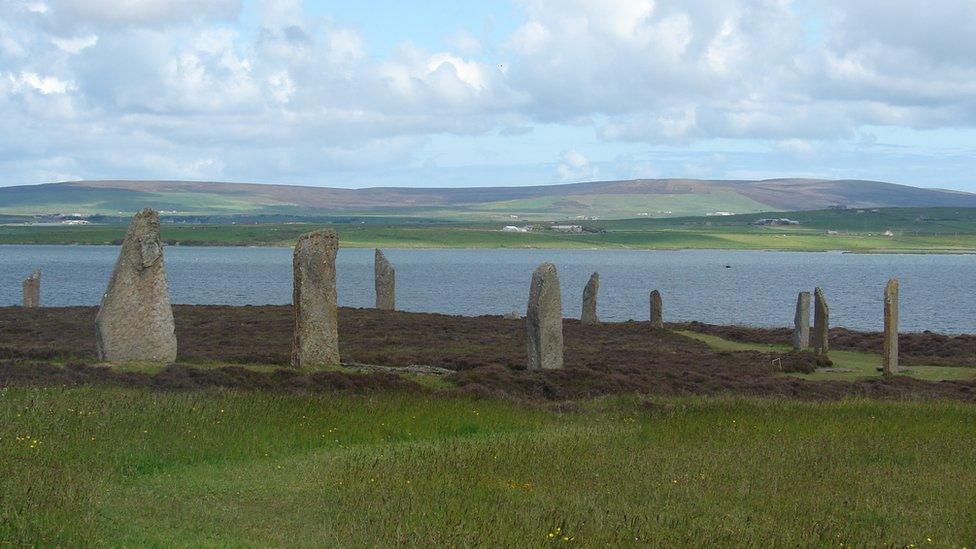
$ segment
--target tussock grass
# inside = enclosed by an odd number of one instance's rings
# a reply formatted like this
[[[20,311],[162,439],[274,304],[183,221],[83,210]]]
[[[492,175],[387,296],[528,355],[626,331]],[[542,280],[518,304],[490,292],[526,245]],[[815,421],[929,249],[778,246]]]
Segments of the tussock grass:
[[[17,544],[222,545],[483,545],[602,544],[883,545],[932,544],[957,547],[976,541],[976,468],[976,407],[958,402],[880,402],[859,400],[825,403],[754,399],[668,399],[608,398],[555,408],[488,399],[386,393],[369,396],[299,396],[225,391],[184,393],[85,387],[81,388],[7,388],[0,395],[0,539]]]

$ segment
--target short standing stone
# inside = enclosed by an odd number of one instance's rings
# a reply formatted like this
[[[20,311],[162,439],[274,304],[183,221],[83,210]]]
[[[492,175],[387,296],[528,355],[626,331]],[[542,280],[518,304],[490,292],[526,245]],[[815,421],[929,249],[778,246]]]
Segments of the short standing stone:
[[[163,250],[159,235],[159,218],[157,212],[145,208],[134,216],[126,232],[116,264],[96,318],[97,343],[100,359],[108,361],[132,361],[173,362],[177,354],[177,342],[164,265]]]
[[[883,352],[883,375],[891,375],[898,372],[898,329],[899,319],[898,304],[899,284],[897,279],[890,279],[887,283],[884,292],[884,329]]]
[[[793,344],[794,350],[801,351],[809,347],[810,339],[810,306],[811,296],[809,292],[799,292],[796,305],[794,321]]]
[[[650,319],[651,327],[657,329],[664,328],[663,317],[663,303],[661,293],[657,290],[653,290],[650,294]]]
[[[336,276],[335,260],[338,247],[338,239],[335,230],[319,230],[300,236],[293,252],[293,302],[295,321],[292,355],[292,366],[301,369],[339,364]]]
[[[600,323],[597,313],[597,298],[599,287],[599,274],[594,272],[591,276],[583,291],[582,302],[581,323],[585,325],[591,325]]]
[[[381,250],[375,249],[375,256],[374,264],[375,276],[375,301],[377,309],[386,310],[395,310],[395,270],[391,263],[387,260]]]
[[[528,363],[528,369],[532,370],[561,368],[563,364],[563,343],[561,298],[558,276],[555,266],[551,263],[543,263],[533,272],[526,315]]]
[[[811,336],[811,344],[815,353],[821,355],[826,355],[829,351],[829,309],[821,288],[817,287],[814,293],[814,327]]]
[[[23,282],[22,286],[23,300],[23,307],[28,308],[35,308],[40,307],[40,293],[41,273],[40,268],[32,272]]]

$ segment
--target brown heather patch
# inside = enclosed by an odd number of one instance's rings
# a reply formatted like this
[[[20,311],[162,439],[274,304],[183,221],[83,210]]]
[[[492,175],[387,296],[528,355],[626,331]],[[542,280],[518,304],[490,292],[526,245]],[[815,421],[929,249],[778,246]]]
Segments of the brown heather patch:
[[[524,370],[525,342],[523,322],[494,316],[468,317],[341,308],[339,314],[342,361],[392,366],[431,365],[457,371],[447,378],[457,386],[449,391],[476,396],[505,395],[522,399],[560,401],[620,393],[671,395],[743,394],[806,399],[835,399],[852,396],[880,398],[949,398],[976,401],[976,380],[935,383],[903,377],[857,381],[809,381],[778,375],[782,372],[807,372],[828,363],[807,353],[717,352],[698,341],[667,330],[653,330],[644,322],[613,323],[587,327],[572,319],[564,322],[565,370],[538,372]],[[356,374],[332,371],[301,374],[288,368],[293,318],[291,306],[175,306],[180,362],[155,373],[132,373],[95,366],[94,307],[46,308],[29,310],[16,307],[0,308],[0,384],[99,384],[166,389],[194,389],[218,387],[293,392],[404,390],[427,390],[410,380],[388,373]],[[712,326],[696,323],[680,326],[737,340],[770,343],[789,342],[789,331]],[[946,360],[965,361],[967,336],[956,338],[934,334],[908,334],[906,347],[934,353],[932,345],[911,345],[916,341],[941,341]],[[864,334],[846,339],[847,330],[833,330],[834,347],[881,344],[879,334]],[[264,373],[228,363],[283,365],[280,369]],[[69,363],[63,367],[50,364],[51,359]],[[956,345],[962,345],[963,354],[953,354]]]

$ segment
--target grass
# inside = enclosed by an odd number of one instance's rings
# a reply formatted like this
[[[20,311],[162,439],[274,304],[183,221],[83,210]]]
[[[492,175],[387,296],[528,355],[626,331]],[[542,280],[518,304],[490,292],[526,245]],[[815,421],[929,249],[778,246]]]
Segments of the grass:
[[[835,368],[852,371],[843,372],[833,371],[820,371],[809,374],[792,373],[788,375],[810,380],[842,380],[851,381],[871,377],[881,377],[881,373],[877,369],[881,364],[881,355],[867,352],[831,350],[829,356]],[[920,365],[902,367],[900,374],[930,381],[973,379],[976,375],[976,371],[970,368]],[[753,350],[767,352],[783,352],[790,351],[791,347],[787,345],[748,343],[727,340],[717,336],[690,331],[679,331],[686,336],[704,342],[714,349],[726,351],[740,351]]]
[[[976,407],[960,403],[848,401],[828,404],[754,399],[662,399],[647,407],[634,397],[585,402],[578,411],[563,413],[504,401],[394,394],[313,397],[231,392],[179,393],[85,387],[81,388],[8,388],[0,391],[0,539],[16,545],[453,545],[772,545],[968,545],[976,538],[973,462],[976,458]]]
[[[759,212],[769,210],[770,206],[732,192],[710,192],[712,193],[611,194],[607,195],[591,194],[548,196],[483,203],[464,208],[458,206],[420,211],[419,214],[449,219],[508,219],[510,215],[518,215],[521,222],[528,220],[548,220],[564,218],[572,219],[579,215],[603,218],[634,218],[644,213],[655,216],[669,215],[674,216],[694,216],[722,210],[732,210],[738,212]]]
[[[501,231],[499,227],[482,224],[433,225],[311,224],[215,225],[180,225],[164,224],[160,235],[167,244],[224,246],[229,245],[265,246],[292,246],[300,234],[320,228],[335,228],[338,232],[343,247],[425,248],[605,248],[628,249],[725,249],[804,251],[844,250],[862,252],[970,252],[976,249],[976,234],[906,235],[891,237],[876,235],[829,235],[803,230],[752,228],[672,228],[637,230],[617,230],[605,233],[570,234],[550,232],[513,233]],[[91,226],[8,226],[0,226],[0,244],[111,244],[121,242],[125,229],[123,225]]]

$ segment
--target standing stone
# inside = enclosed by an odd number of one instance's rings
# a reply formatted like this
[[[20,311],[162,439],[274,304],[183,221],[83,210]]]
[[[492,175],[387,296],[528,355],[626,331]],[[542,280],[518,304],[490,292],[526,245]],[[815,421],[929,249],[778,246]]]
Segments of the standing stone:
[[[794,322],[793,345],[794,350],[801,351],[809,347],[810,341],[810,306],[811,296],[809,292],[799,292],[796,304]]]
[[[651,327],[657,329],[664,329],[663,316],[663,305],[661,293],[657,290],[653,290],[650,294],[650,319]]]
[[[561,298],[559,282],[556,268],[551,262],[542,264],[533,272],[526,315],[528,363],[528,369],[533,370],[563,368],[563,344]]]
[[[338,247],[338,238],[335,230],[319,230],[300,236],[293,252],[293,303],[295,322],[292,352],[292,366],[301,369],[339,364],[336,275],[335,261]]]
[[[144,209],[134,216],[126,232],[116,264],[96,318],[96,328],[99,357],[106,361],[132,361],[173,362],[177,354],[177,342],[164,265],[163,248],[159,235],[159,216],[153,209]]]
[[[395,310],[395,270],[391,263],[387,260],[381,250],[376,249],[374,262],[375,280],[376,308],[383,310]]]
[[[41,269],[36,269],[23,282],[22,286],[23,300],[23,307],[28,308],[35,308],[40,307],[40,295]]]
[[[887,282],[884,292],[884,329],[883,352],[883,375],[891,375],[898,372],[898,329],[899,319],[898,304],[899,284],[898,280],[893,278]]]
[[[585,325],[592,325],[600,323],[597,313],[597,296],[599,288],[599,274],[594,272],[591,276],[583,291],[581,319],[581,323]]]
[[[829,350],[829,310],[822,289],[817,286],[814,293],[814,327],[811,336],[811,343],[815,353],[821,355],[826,355]]]

